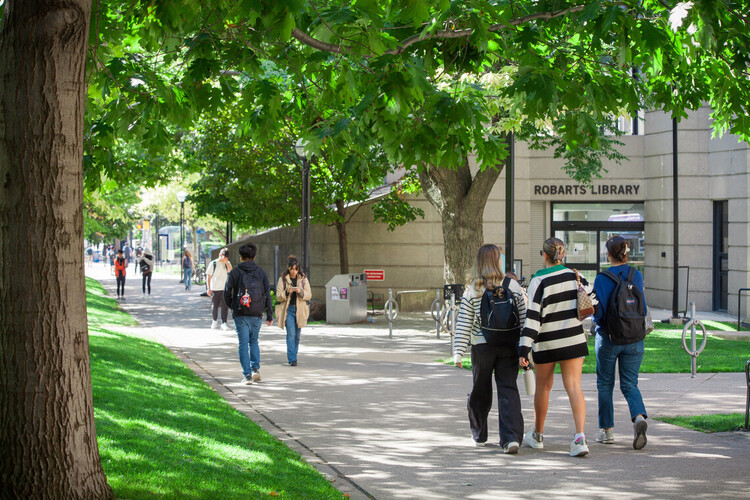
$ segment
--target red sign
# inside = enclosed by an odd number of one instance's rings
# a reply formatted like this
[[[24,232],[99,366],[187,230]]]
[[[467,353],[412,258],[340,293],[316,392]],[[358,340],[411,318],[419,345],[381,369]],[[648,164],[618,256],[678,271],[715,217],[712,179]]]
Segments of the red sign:
[[[368,281],[384,281],[384,270],[369,270],[365,269],[364,272]]]

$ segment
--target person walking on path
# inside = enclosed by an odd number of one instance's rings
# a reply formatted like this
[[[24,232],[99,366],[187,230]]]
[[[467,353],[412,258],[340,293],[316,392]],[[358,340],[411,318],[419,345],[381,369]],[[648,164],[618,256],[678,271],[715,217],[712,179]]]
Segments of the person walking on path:
[[[270,292],[270,285],[266,272],[254,262],[257,251],[257,246],[251,242],[239,248],[241,262],[237,267],[231,270],[228,276],[223,294],[225,303],[231,307],[236,332],[238,336],[238,353],[243,372],[243,383],[247,385],[261,381],[260,368],[260,353],[258,341],[263,312],[266,311],[266,324],[270,327],[273,318],[272,314]]]
[[[518,282],[504,276],[501,267],[501,249],[495,245],[485,244],[478,251],[476,265],[476,276],[467,286],[461,301],[457,320],[454,347],[454,362],[457,367],[462,367],[461,360],[466,349],[471,343],[471,353],[473,384],[472,390],[468,397],[467,404],[470,428],[475,446],[485,446],[488,436],[488,418],[492,405],[492,384],[493,372],[497,389],[499,420],[500,445],[507,454],[517,454],[523,436],[524,426],[520,398],[516,382],[519,368],[517,349],[521,327],[526,316],[526,308],[521,287]],[[511,298],[517,315],[515,329],[501,332],[498,337],[486,338],[482,332],[480,315],[481,305],[487,290],[496,292],[501,289],[501,297]]]
[[[301,329],[306,326],[309,313],[308,301],[312,298],[309,281],[305,275],[300,269],[299,259],[292,255],[288,259],[287,269],[278,280],[276,287],[276,295],[277,305],[276,314],[279,328],[286,329],[287,359],[290,366],[297,366]]]
[[[583,456],[589,453],[584,432],[586,405],[581,383],[583,361],[588,352],[585,334],[577,310],[577,286],[576,273],[561,264],[566,252],[564,243],[555,237],[545,240],[541,254],[546,268],[536,273],[529,284],[527,317],[518,347],[519,361],[522,367],[529,366],[529,355],[532,349],[536,375],[534,403],[535,427],[524,436],[524,443],[535,449],[543,449],[543,432],[549,404],[549,396],[553,385],[555,364],[559,363],[562,373],[563,383],[569,399],[575,424],[575,435],[570,447],[570,456]]]
[[[223,297],[223,293],[228,275],[232,268],[228,258],[228,248],[222,248],[219,252],[219,257],[211,262],[208,266],[207,272],[208,288],[207,294],[212,300],[212,322],[211,329],[217,329],[228,330],[227,322],[228,316],[228,306]],[[221,314],[221,324],[219,327],[219,310]]]
[[[613,427],[614,422],[613,392],[615,381],[615,366],[619,362],[620,388],[627,402],[634,428],[633,448],[637,450],[646,446],[647,415],[644,403],[638,385],[639,371],[645,350],[644,346],[645,328],[644,321],[639,318],[639,328],[644,330],[638,341],[622,344],[618,339],[618,344],[612,343],[611,330],[618,327],[612,323],[619,320],[611,306],[618,300],[613,295],[619,283],[607,274],[612,273],[620,280],[632,282],[640,293],[644,316],[647,311],[645,301],[643,276],[639,271],[628,265],[630,249],[626,240],[618,235],[609,239],[606,244],[610,266],[607,271],[598,275],[594,282],[594,289],[598,302],[594,316],[596,327],[596,337],[595,342],[598,401],[598,422],[600,430],[595,441],[606,444],[614,443]]]
[[[139,262],[139,266],[142,274],[142,297],[146,297],[146,292],[148,289],[148,298],[151,299],[151,281],[154,268],[154,258],[150,249],[145,249],[141,255]]]
[[[114,267],[116,279],[117,293],[117,300],[125,300],[124,294],[125,290],[125,279],[126,275],[127,261],[124,257],[122,249],[117,251],[117,256],[114,262]]]
[[[190,291],[194,264],[191,254],[188,250],[185,250],[182,261],[182,265],[184,281],[185,289],[186,291]]]

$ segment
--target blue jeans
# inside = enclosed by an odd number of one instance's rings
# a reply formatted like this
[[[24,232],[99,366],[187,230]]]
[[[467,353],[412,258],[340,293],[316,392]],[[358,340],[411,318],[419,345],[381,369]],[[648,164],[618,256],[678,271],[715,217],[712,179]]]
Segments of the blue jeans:
[[[193,269],[191,268],[185,268],[183,269],[184,279],[184,283],[187,290],[190,290],[191,286],[191,281],[193,273]]]
[[[285,323],[286,333],[287,355],[288,362],[291,363],[297,360],[297,356],[301,332],[301,328],[297,327],[296,316],[296,312],[297,308],[295,304],[288,306]]]
[[[626,345],[616,345],[612,343],[606,334],[597,333],[595,345],[597,364],[598,414],[599,428],[612,428],[614,424],[613,391],[615,380],[615,364],[619,359],[620,388],[628,404],[632,422],[638,414],[647,417],[646,411],[641,394],[638,388],[638,375],[644,352],[644,341]]]
[[[243,371],[243,375],[251,375],[253,371],[259,370],[260,362],[260,354],[258,342],[259,332],[262,320],[259,316],[239,316],[234,316],[234,325],[238,336],[239,348],[238,347],[239,358]]]

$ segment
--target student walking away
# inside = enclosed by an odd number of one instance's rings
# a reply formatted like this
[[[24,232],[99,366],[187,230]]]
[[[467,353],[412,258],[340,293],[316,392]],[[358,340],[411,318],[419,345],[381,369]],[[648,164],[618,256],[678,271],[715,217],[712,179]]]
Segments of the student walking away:
[[[521,367],[529,366],[529,355],[532,350],[536,376],[534,403],[535,427],[524,436],[524,443],[535,449],[543,449],[543,432],[549,404],[549,396],[553,385],[555,364],[560,365],[564,385],[572,410],[575,426],[575,435],[570,447],[570,456],[583,456],[589,453],[584,431],[586,405],[581,385],[581,377],[584,358],[588,353],[585,334],[581,322],[578,318],[576,273],[561,264],[566,254],[564,243],[556,238],[550,238],[545,241],[540,254],[546,267],[535,274],[528,287],[528,306],[526,320],[520,340],[518,350]],[[585,279],[580,278],[584,285],[588,285]]]
[[[139,265],[142,275],[142,297],[146,297],[146,292],[148,289],[148,298],[151,299],[151,281],[154,268],[154,258],[150,249],[145,249],[143,252],[139,261]]]
[[[91,267],[93,265],[94,253],[93,249],[90,245],[85,251],[86,255],[86,259],[87,267]]]
[[[288,257],[287,269],[278,280],[276,287],[276,295],[277,305],[276,314],[279,328],[286,329],[287,359],[290,366],[297,366],[298,359],[298,352],[302,328],[306,326],[309,313],[308,302],[311,298],[311,288],[308,279],[300,269],[299,259],[292,255]]]
[[[117,300],[125,300],[124,294],[125,290],[125,279],[126,275],[127,261],[124,257],[122,249],[117,251],[117,256],[114,262],[114,266],[117,285]]]
[[[186,291],[190,291],[193,272],[193,260],[191,254],[188,250],[185,250],[182,261],[183,277],[185,288]]]
[[[128,264],[132,261],[132,250],[130,246],[126,243],[123,248],[124,257],[126,260]]]
[[[643,275],[629,264],[629,248],[626,240],[618,235],[609,239],[606,244],[607,252],[611,267],[599,274],[594,282],[594,291],[599,303],[593,316],[596,327],[595,349],[597,364],[598,414],[599,433],[595,441],[607,444],[614,444],[614,418],[613,397],[616,363],[619,363],[620,388],[627,402],[634,429],[633,448],[637,450],[646,446],[647,414],[638,385],[639,370],[644,354],[645,320],[647,309],[645,301]]]
[[[473,386],[467,401],[470,428],[475,446],[484,446],[488,438],[488,418],[492,405],[492,381],[494,373],[498,401],[500,446],[507,455],[517,453],[523,437],[524,427],[520,398],[516,382],[519,368],[517,349],[521,328],[526,315],[526,308],[521,287],[516,281],[504,276],[501,267],[501,249],[495,245],[485,244],[478,251],[476,265],[476,276],[468,283],[461,301],[457,321],[453,354],[456,366],[461,367],[461,361],[467,346],[471,344]]]
[[[109,264],[111,268],[112,267],[114,266],[114,262],[115,256],[114,245],[110,245],[108,249]]]
[[[263,312],[266,311],[266,323],[269,327],[272,323],[272,314],[270,292],[270,285],[266,272],[254,262],[257,251],[257,246],[251,242],[239,248],[241,262],[237,267],[231,270],[228,276],[223,294],[225,303],[231,307],[235,327],[238,337],[238,353],[243,372],[243,383],[248,385],[261,380],[260,369],[260,353],[258,341]]]
[[[227,322],[228,314],[228,306],[223,297],[223,293],[228,275],[232,268],[228,258],[228,248],[222,248],[219,252],[218,258],[209,263],[207,271],[208,290],[207,293],[212,300],[212,323],[211,328],[216,329],[220,327],[223,330],[228,330]],[[219,327],[219,313],[220,312],[221,324]]]

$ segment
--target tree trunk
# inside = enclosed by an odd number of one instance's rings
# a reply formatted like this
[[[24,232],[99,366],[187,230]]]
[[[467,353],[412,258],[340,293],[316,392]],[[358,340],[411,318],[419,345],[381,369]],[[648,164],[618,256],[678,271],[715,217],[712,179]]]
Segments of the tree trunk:
[[[335,222],[338,236],[340,267],[340,274],[349,274],[348,247],[348,242],[346,228],[346,208],[342,200],[336,200],[336,209],[338,214],[341,218],[341,220]]]
[[[472,178],[468,160],[465,158],[464,164],[455,170],[431,166],[422,170],[419,175],[423,191],[427,199],[436,209],[441,216],[445,255],[444,276],[446,283],[465,283],[474,265],[477,251],[484,242],[483,231],[483,211],[489,195],[502,169],[487,169],[480,171]]]
[[[92,0],[6,0],[0,35],[0,319],[0,498],[113,498],[102,469],[95,433],[89,356],[83,260],[82,180],[83,176],[83,127],[85,103],[85,60]]]

